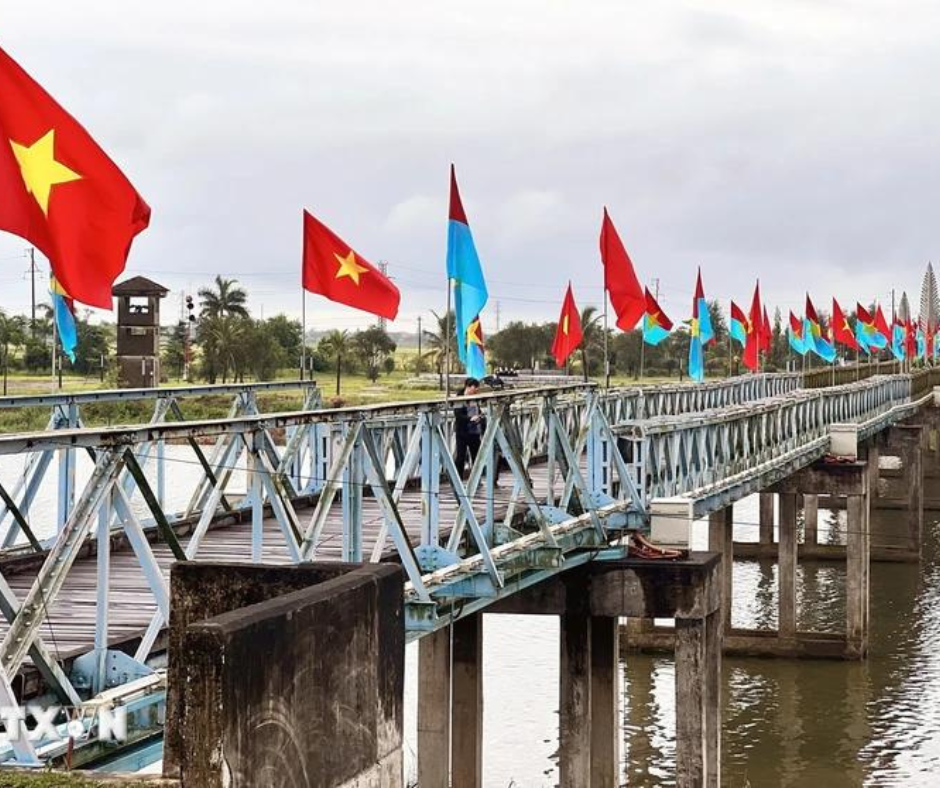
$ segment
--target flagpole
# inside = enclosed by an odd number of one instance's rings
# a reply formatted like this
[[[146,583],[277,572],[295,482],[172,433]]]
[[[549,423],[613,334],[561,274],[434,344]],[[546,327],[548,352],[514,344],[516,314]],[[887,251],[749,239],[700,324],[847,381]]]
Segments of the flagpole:
[[[445,377],[445,402],[449,402],[450,396],[450,369],[451,345],[450,322],[451,300],[451,281],[449,277],[447,279],[447,292],[445,318],[445,367],[444,371]]]
[[[644,376],[645,354],[645,342],[641,328],[640,339],[640,364],[639,377],[641,381]],[[645,320],[645,316],[641,320]]]
[[[55,390],[56,386],[56,371],[57,349],[58,336],[57,335],[57,325],[55,317],[55,296],[51,296],[53,312],[52,317],[52,340],[51,363],[52,389]]]
[[[732,341],[730,329],[729,328],[728,335],[728,371],[727,376],[731,377],[733,373],[733,360]]]
[[[604,308],[603,312],[604,332],[604,362],[605,384],[605,388],[609,389],[610,385],[610,367],[609,358],[608,335],[608,294],[605,287],[604,294]]]
[[[304,380],[306,365],[306,291],[302,284],[302,350],[301,357],[300,380]]]

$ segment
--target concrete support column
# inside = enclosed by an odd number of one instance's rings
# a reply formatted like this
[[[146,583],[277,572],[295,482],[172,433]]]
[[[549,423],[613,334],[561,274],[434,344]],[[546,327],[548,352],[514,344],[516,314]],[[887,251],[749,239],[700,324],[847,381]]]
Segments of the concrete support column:
[[[717,612],[706,617],[705,641],[705,725],[706,785],[710,788],[720,788],[721,738],[721,667],[723,648],[723,636],[725,625],[721,614]]]
[[[723,620],[725,627],[730,630],[731,626],[731,617],[733,574],[734,544],[733,538],[733,504],[709,515],[709,551],[722,553]]]
[[[796,632],[796,587],[797,565],[797,509],[795,493],[780,493],[780,514],[778,556],[778,588],[779,598],[778,629],[779,637],[783,639],[792,639]]]
[[[591,622],[591,774],[590,785],[594,788],[616,788],[619,784],[619,757],[620,729],[618,665],[619,653],[619,618],[595,615]]]
[[[477,613],[457,621],[454,625],[453,641],[452,752],[452,788],[482,788],[483,683],[482,678],[482,613]]]
[[[677,728],[676,748],[677,778],[676,784],[679,788],[707,786],[717,787],[720,783],[720,709],[719,705],[722,619],[720,611],[710,614],[706,619],[676,619],[676,688]]]
[[[591,670],[592,660],[592,618],[590,614],[589,584],[585,573],[574,572],[564,577],[565,595],[565,610],[561,617],[559,754],[560,783],[568,788],[591,788],[592,702]]]
[[[804,494],[803,499],[804,523],[804,544],[809,547],[818,545],[818,496],[813,494]]]
[[[846,656],[850,658],[862,658],[867,650],[869,591],[869,516],[867,495],[848,495],[847,502],[846,590]]]
[[[869,476],[869,497],[872,504],[879,495],[880,465],[880,449],[873,440],[872,443],[868,446],[866,460],[868,464]]]
[[[892,428],[891,439],[898,444],[903,473],[902,487],[907,505],[907,517],[909,548],[918,555],[922,555],[923,534],[924,480],[924,470],[923,453],[924,437],[922,427],[899,425]]]
[[[759,540],[760,544],[773,544],[774,518],[774,493],[759,493]]]
[[[435,788],[447,788],[450,780],[450,729],[451,713],[450,704],[451,682],[451,628],[443,628],[419,640],[418,710],[417,715],[418,780],[420,785]]]

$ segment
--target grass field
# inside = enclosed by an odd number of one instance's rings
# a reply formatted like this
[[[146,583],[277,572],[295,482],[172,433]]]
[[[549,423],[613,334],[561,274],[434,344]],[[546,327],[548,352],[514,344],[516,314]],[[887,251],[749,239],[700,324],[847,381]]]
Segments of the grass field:
[[[372,382],[363,374],[342,373],[339,392],[337,397],[335,373],[327,372],[314,373],[326,406],[354,406],[400,401],[427,400],[443,397],[435,378],[417,378],[413,371],[416,349],[405,349],[396,353],[396,369]],[[64,376],[61,389],[49,376],[29,375],[10,375],[7,384],[7,396],[58,393],[73,393],[113,388],[113,384],[103,383],[96,377]],[[88,404],[82,407],[82,417],[86,426],[102,426],[146,422],[152,415],[153,401]],[[0,432],[6,433],[42,430],[50,417],[48,408],[0,409]],[[187,420],[219,418],[227,415],[232,399],[222,395],[187,398],[181,406]],[[301,408],[301,394],[299,390],[259,395],[259,408],[264,412],[281,412]],[[621,386],[677,382],[676,378],[651,377],[638,381],[631,377],[617,376],[611,378],[611,385]],[[297,370],[282,370],[278,376],[279,380],[297,380]],[[168,387],[187,385],[171,377],[164,385]]]

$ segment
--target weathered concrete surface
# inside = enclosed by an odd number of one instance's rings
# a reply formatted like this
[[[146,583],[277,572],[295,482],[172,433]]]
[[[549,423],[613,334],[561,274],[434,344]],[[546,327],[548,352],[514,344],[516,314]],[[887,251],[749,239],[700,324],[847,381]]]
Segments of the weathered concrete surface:
[[[450,781],[451,711],[452,664],[451,645],[451,628],[442,628],[422,638],[419,642],[419,676],[417,725],[418,747],[418,785],[447,786]]]
[[[452,788],[483,788],[482,772],[483,710],[482,627],[483,613],[475,613],[455,623],[453,629],[452,662],[452,747],[453,751]]]
[[[402,706],[404,665],[403,576],[398,566],[318,564],[292,567],[195,563],[175,565],[171,574],[172,607],[170,649],[172,707],[168,710],[166,730],[173,747],[167,767],[179,775],[184,787],[310,785],[345,788],[402,785]]]
[[[487,613],[562,615],[566,608],[565,588],[562,580],[580,572],[589,574],[590,615],[597,616],[642,618],[703,618],[720,606],[723,581],[721,554],[709,552],[690,552],[687,560],[657,561],[630,558],[619,560],[594,561],[582,568],[570,570],[563,575],[527,588],[486,608]]]
[[[634,559],[596,561],[518,593],[489,608],[487,612],[561,615],[561,662],[559,762],[562,786],[618,786],[619,742],[616,663],[618,620],[625,616],[636,619],[675,618],[679,641],[676,651],[677,760],[676,781],[677,786],[720,786],[720,672],[724,610],[722,606],[725,577],[720,553],[691,553],[687,560],[657,561]]]
[[[561,784],[573,788],[589,788],[592,784],[592,658],[591,654],[592,636],[592,618],[589,611],[589,572],[572,571],[561,578],[565,590],[566,602],[565,610],[561,617],[560,657],[559,766]]]

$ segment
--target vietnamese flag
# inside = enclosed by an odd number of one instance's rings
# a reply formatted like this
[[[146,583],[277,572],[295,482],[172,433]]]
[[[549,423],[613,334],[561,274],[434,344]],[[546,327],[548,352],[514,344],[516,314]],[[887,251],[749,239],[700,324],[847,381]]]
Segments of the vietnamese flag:
[[[763,321],[758,280],[756,284],[748,317],[746,340],[742,361],[753,373],[759,369],[759,353],[761,349],[763,329]]]
[[[561,368],[581,342],[583,337],[580,316],[573,297],[572,287],[569,281],[552,347],[552,351],[557,367]]]
[[[320,294],[331,300],[390,319],[396,318],[400,301],[400,292],[391,281],[370,263],[359,255],[344,241],[305,210],[303,214],[303,262],[302,277],[303,287],[310,292]]]
[[[843,311],[834,297],[832,319],[833,337],[834,341],[856,351],[860,349],[854,333]]]
[[[763,308],[761,324],[760,351],[770,352],[772,347],[772,330],[766,309],[766,305]]]
[[[50,261],[55,279],[77,301],[111,310],[113,282],[124,269],[132,241],[150,222],[150,209],[121,171],[73,117],[69,114],[7,54],[0,51],[0,228],[24,239],[42,251]]]
[[[636,276],[632,262],[605,207],[600,238],[600,250],[604,271],[604,283],[617,317],[616,325],[623,331],[629,331],[635,328],[645,311],[646,305],[644,293]]]

